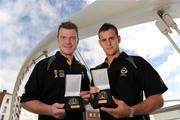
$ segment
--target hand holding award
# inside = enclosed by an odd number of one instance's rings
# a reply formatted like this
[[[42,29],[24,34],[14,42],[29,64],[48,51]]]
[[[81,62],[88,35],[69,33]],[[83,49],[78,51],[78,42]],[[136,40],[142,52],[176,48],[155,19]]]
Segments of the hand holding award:
[[[67,74],[66,77],[65,94],[65,110],[66,112],[74,110],[82,110],[83,112],[84,108],[84,105],[82,100],[80,96],[81,80],[81,74]]]
[[[108,107],[115,107],[115,103],[113,102],[110,88],[108,76],[107,69],[105,68],[103,69],[91,69],[91,72],[93,80],[94,86],[100,90],[96,93],[95,92],[92,99],[92,103],[91,101],[93,108]]]

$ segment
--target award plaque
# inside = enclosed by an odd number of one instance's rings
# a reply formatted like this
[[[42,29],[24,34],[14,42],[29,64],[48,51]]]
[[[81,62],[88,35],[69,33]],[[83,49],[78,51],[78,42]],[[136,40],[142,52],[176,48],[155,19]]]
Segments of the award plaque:
[[[109,82],[107,70],[108,69],[104,68],[102,69],[91,69],[92,79],[93,77],[94,86],[98,87],[99,88],[99,92],[95,93],[94,93],[91,103],[94,109],[95,108],[105,107],[109,107],[113,108],[117,106],[116,105],[113,100],[112,98]]]
[[[67,74],[65,80],[65,110],[66,112],[76,110],[80,110],[84,111],[84,106],[83,101],[80,96],[81,79],[81,74]]]

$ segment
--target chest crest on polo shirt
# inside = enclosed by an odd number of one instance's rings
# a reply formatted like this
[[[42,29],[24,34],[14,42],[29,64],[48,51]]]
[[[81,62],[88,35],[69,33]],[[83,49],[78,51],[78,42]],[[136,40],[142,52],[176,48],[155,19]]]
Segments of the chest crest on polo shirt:
[[[126,67],[123,67],[120,71],[120,76],[127,76],[128,71]]]
[[[53,74],[54,72],[54,78],[63,77],[65,77],[65,73],[64,70],[60,70],[54,69]]]

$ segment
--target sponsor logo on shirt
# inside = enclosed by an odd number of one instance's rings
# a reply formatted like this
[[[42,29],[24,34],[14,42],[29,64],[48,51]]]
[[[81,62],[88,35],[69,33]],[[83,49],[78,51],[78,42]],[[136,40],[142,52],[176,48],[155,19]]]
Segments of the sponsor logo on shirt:
[[[120,76],[127,76],[126,73],[127,75],[128,71],[126,67],[123,67],[120,71]]]
[[[65,73],[64,70],[56,70],[55,68],[54,73],[54,78],[63,77],[65,77]]]

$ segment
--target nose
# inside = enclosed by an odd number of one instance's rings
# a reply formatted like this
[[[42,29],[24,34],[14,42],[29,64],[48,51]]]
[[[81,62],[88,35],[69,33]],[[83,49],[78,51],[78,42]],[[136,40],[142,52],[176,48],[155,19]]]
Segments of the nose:
[[[111,43],[111,42],[108,38],[107,40],[107,44],[110,45]]]
[[[65,42],[68,44],[70,43],[71,39],[72,38],[67,38]]]

